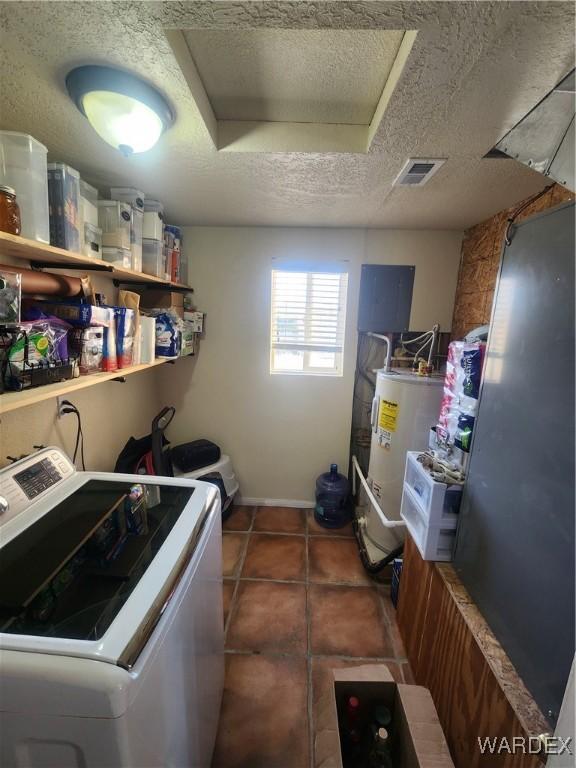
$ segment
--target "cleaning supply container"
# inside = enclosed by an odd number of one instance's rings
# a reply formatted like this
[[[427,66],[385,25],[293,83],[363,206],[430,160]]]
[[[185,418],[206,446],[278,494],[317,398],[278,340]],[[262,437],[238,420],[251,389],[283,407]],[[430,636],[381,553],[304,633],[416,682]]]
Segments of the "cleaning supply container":
[[[348,502],[350,491],[349,481],[346,477],[338,473],[338,464],[330,464],[330,471],[319,476],[316,482],[316,502],[314,514],[316,521],[322,526],[328,528],[338,528],[343,526],[349,521],[350,517]]]
[[[9,131],[0,131],[0,184],[14,188],[21,214],[21,236],[47,243],[50,241],[48,195],[47,150],[41,143],[28,134]]]

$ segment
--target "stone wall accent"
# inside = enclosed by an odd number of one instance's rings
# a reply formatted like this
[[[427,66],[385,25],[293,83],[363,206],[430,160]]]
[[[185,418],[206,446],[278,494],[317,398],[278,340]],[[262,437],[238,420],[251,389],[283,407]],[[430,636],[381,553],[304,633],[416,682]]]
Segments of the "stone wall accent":
[[[491,313],[505,232],[509,216],[521,206],[524,200],[513,207],[505,210],[467,230],[464,235],[452,326],[452,339],[459,339],[476,327],[490,322]],[[536,200],[523,211],[515,221],[519,222],[537,213],[575,199],[575,194],[556,183],[541,197]]]

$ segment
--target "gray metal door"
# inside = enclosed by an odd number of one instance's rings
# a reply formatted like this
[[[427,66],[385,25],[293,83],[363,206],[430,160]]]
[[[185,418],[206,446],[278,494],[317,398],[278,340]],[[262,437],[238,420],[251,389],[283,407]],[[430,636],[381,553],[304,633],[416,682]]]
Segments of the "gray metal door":
[[[515,229],[510,247],[505,247],[494,307],[482,389],[455,556],[455,568],[545,715],[553,725],[557,717],[574,655],[575,596],[574,517],[574,203],[527,220]]]

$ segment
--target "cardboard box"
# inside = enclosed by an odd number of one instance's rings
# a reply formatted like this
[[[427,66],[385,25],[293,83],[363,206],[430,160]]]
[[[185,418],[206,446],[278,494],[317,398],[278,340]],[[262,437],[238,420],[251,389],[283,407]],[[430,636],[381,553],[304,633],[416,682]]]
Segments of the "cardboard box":
[[[333,670],[333,684],[318,704],[315,741],[315,768],[343,768],[338,720],[338,710],[344,707],[348,698],[354,694],[368,711],[377,702],[384,702],[393,711],[393,724],[391,728],[391,739],[397,752],[398,764],[405,768],[455,768],[428,688],[418,686],[395,683],[387,666],[380,664]]]
[[[184,298],[182,293],[165,290],[160,290],[155,289],[143,291],[141,295],[140,306],[147,309],[158,308],[179,308],[182,310],[181,314],[183,317],[184,309]]]

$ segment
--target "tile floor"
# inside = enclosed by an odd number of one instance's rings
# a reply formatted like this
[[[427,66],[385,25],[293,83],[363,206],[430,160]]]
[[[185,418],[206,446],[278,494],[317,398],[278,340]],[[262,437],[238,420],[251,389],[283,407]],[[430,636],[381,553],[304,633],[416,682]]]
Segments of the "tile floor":
[[[398,681],[412,680],[389,595],[389,585],[376,585],[366,574],[360,562],[351,526],[330,533],[316,524],[310,511],[272,507],[236,507],[223,529],[224,606],[226,634],[226,680],[218,735],[212,768],[314,768],[314,736],[317,704],[329,683],[330,669],[382,660]]]

